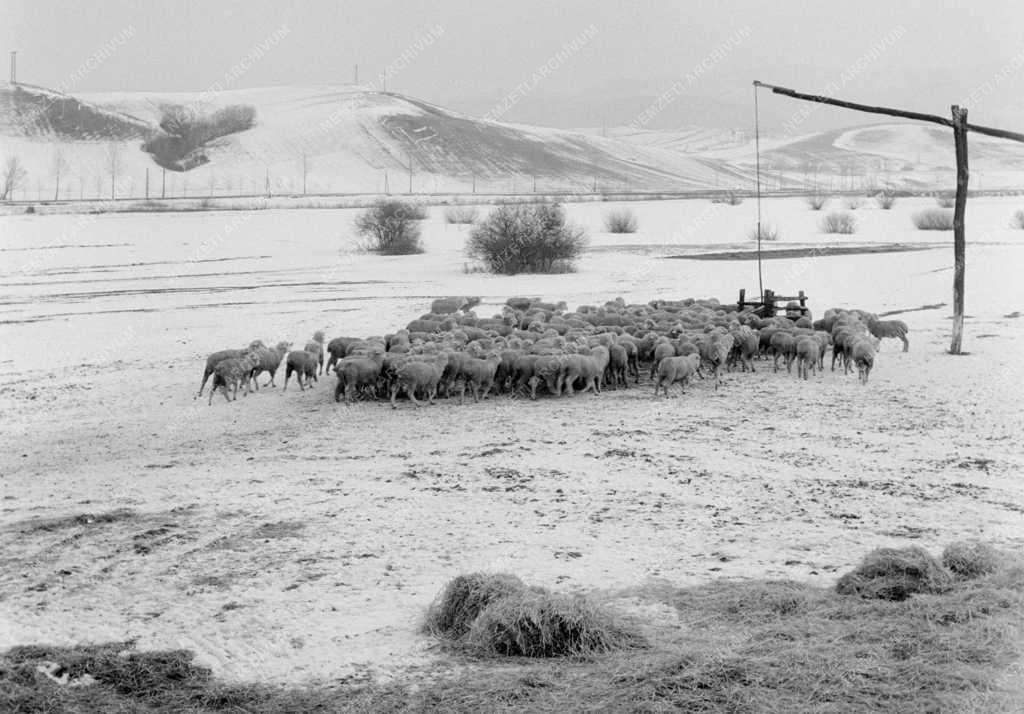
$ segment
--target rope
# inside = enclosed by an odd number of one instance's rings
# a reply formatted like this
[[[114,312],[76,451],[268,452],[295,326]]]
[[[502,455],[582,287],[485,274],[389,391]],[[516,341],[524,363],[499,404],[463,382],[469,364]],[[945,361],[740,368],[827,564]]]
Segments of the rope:
[[[762,231],[760,164],[759,133],[758,91],[759,82],[755,80],[753,84],[755,119],[755,138],[756,172],[757,235],[758,281],[759,279],[759,293],[762,301],[764,297],[762,269],[762,255],[761,251]]]

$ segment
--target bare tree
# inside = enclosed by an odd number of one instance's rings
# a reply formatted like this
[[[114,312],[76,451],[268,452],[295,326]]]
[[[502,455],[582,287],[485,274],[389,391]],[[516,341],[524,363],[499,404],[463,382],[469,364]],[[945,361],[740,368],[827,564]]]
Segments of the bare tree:
[[[55,178],[55,184],[54,201],[59,200],[60,184],[62,174],[68,167],[67,161],[61,148],[57,146],[54,151],[51,167],[52,172]]]
[[[19,157],[9,157],[4,167],[2,191],[0,194],[0,200],[13,200],[13,193],[27,177],[27,173],[22,166]]]
[[[112,142],[107,145],[107,165],[111,178],[111,200],[115,199],[116,195],[116,184],[117,176],[121,166],[120,146],[116,142]]]

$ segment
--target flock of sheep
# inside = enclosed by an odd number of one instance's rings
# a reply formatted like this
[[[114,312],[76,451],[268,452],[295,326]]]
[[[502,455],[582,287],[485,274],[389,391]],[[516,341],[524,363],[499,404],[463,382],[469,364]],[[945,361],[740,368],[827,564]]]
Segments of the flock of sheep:
[[[605,386],[616,389],[639,383],[642,371],[654,382],[655,397],[678,383],[681,391],[694,376],[713,379],[717,390],[723,371],[756,371],[755,362],[770,358],[775,372],[783,365],[790,374],[795,361],[799,379],[824,368],[826,354],[832,349],[832,371],[838,360],[847,374],[855,367],[862,382],[867,383],[881,338],[899,338],[907,351],[906,324],[896,320],[884,321],[863,310],[829,309],[818,322],[789,308],[786,315],[763,319],[750,308],[741,310],[714,300],[653,301],[647,304],[627,304],[620,298],[600,306],[582,306],[570,312],[565,305],[527,298],[509,298],[501,313],[490,318],[478,318],[473,311],[480,298],[442,298],[434,301],[429,312],[394,334],[370,338],[336,337],[325,344],[325,334],[318,331],[302,350],[291,350],[291,343],[281,342],[270,348],[258,339],[245,348],[215,352],[207,358],[198,397],[212,376],[209,404],[218,388],[229,401],[260,387],[258,379],[266,372],[270,378],[263,386],[273,386],[282,361],[285,365],[284,390],[293,373],[303,391],[327,371],[337,374],[336,402],[387,396],[394,408],[401,393],[415,405],[457,393],[461,404],[468,389],[475,402],[491,393],[536,397],[540,389],[557,396],[589,391],[599,394]]]

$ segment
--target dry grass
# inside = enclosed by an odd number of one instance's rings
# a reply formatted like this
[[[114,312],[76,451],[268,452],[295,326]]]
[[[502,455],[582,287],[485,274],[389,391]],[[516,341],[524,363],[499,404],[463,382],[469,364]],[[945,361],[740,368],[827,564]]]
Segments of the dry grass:
[[[506,656],[539,657],[579,656],[605,653],[641,644],[638,635],[628,627],[620,624],[612,614],[583,597],[555,594],[540,588],[525,588],[493,601],[483,609],[472,624],[466,640],[472,649],[486,654]]]
[[[743,201],[743,197],[739,194],[734,192],[728,192],[728,193],[712,198],[710,203],[717,204],[724,204],[732,206],[741,205]]]
[[[856,230],[856,220],[852,213],[846,212],[831,212],[822,218],[819,224],[819,228],[823,233],[834,234],[853,234]]]
[[[950,574],[940,562],[923,549],[915,546],[902,549],[880,548],[868,554],[856,569],[842,576],[836,586],[837,593],[849,595],[858,595],[865,598],[901,601],[920,593],[941,593],[947,591],[952,585],[953,580]]]
[[[988,544],[977,542],[955,542],[946,547],[942,554],[942,564],[956,576],[967,579],[971,579],[990,574],[995,572],[1000,568],[1001,558],[997,550]]]
[[[953,230],[954,213],[952,211],[940,208],[934,209],[925,209],[912,215],[912,220],[916,228],[920,230]]]
[[[121,643],[77,648],[22,647],[0,654],[0,710],[15,712],[62,711],[257,712],[581,712],[585,711],[704,712],[1024,712],[1024,691],[1009,668],[1020,660],[1024,629],[1024,561],[1000,552],[996,569],[971,579],[951,579],[941,593],[916,593],[903,600],[869,599],[789,581],[718,581],[689,589],[653,583],[620,595],[671,608],[679,620],[651,630],[647,649],[630,648],[584,657],[467,659],[465,651],[456,655],[464,667],[450,670],[452,662],[385,684],[337,684],[288,688],[259,684],[225,685],[181,651],[135,653]],[[78,689],[53,684],[34,667],[42,661],[59,661],[73,678],[89,672],[98,684]],[[946,551],[973,563],[985,562],[981,549],[954,544]],[[529,594],[513,576],[503,576],[505,583]]]
[[[525,585],[517,576],[505,573],[491,574],[474,573],[467,575],[460,575],[450,581],[428,609],[423,629],[428,633],[457,640],[467,634],[480,612],[494,601],[525,589]]]

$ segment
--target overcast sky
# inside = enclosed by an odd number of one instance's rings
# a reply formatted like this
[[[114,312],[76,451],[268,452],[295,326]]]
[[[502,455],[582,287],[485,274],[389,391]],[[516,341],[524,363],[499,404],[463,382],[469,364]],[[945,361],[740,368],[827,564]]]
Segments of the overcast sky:
[[[686,123],[684,93],[705,120],[726,116],[749,96],[750,80],[757,78],[815,92],[831,84],[850,100],[910,101],[915,109],[946,113],[951,102],[971,103],[972,120],[1024,121],[1024,1],[982,0],[959,4],[928,0],[829,2],[802,0],[719,0],[697,3],[674,0],[521,0],[517,2],[381,0],[370,2],[311,0],[104,0],[100,1],[0,0],[0,49],[18,51],[19,80],[76,92],[123,90],[203,90],[219,82],[224,88],[350,82],[357,62],[362,83],[377,86],[390,65],[388,88],[468,112],[484,113],[520,88],[505,118],[558,125],[625,123],[661,94],[675,90],[673,122]]]

